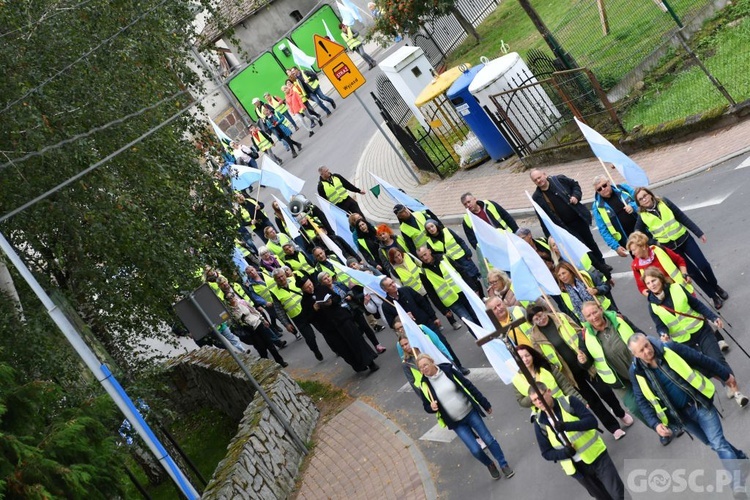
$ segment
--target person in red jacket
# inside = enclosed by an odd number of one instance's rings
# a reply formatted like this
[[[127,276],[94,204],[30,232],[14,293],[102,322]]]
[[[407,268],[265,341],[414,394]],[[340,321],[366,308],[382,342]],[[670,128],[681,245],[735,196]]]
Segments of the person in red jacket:
[[[635,231],[629,236],[626,244],[633,257],[631,267],[637,287],[640,293],[647,297],[649,292],[643,280],[643,274],[648,267],[656,267],[676,283],[683,285],[693,294],[693,289],[690,278],[687,272],[687,264],[683,257],[668,248],[655,245],[649,245],[647,235],[639,231]]]

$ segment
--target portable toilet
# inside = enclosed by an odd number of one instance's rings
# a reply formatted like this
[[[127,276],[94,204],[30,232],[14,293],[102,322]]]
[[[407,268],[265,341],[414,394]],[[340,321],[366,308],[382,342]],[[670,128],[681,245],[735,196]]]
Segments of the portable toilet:
[[[468,65],[459,67],[463,72],[446,92],[446,96],[468,126],[472,130],[493,160],[498,161],[511,156],[514,152],[508,142],[492,120],[469,91],[469,87],[477,73],[484,69],[484,63],[474,67]]]
[[[534,85],[538,81],[518,53],[513,52],[490,61],[483,57],[484,68],[477,73],[469,86],[469,92],[475,96],[481,106],[485,106],[492,111],[504,114],[513,133],[518,135],[520,140],[532,150],[538,149],[552,136],[562,124],[561,115],[544,89],[539,85]],[[493,95],[499,101],[500,109],[490,100]],[[519,89],[517,92],[502,94],[515,89]]]
[[[487,160],[489,156],[480,142],[470,134],[470,129],[466,123],[451,104],[445,93],[462,74],[461,66],[452,68],[437,76],[424,88],[415,101],[415,105],[419,108],[422,115],[427,119],[430,129],[462,168],[469,168]]]
[[[427,122],[414,103],[419,94],[431,81],[435,72],[421,47],[409,46],[403,46],[378,64],[378,66],[392,83],[396,90],[412,111],[415,117],[424,128],[428,128]]]

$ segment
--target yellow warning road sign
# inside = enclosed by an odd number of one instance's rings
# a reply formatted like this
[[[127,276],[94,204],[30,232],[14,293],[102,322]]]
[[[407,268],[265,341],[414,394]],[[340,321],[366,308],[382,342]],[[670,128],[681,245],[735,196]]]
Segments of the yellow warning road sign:
[[[326,75],[333,86],[343,98],[347,97],[366,82],[365,78],[346,52],[341,52],[321,68]]]
[[[314,34],[314,42],[316,63],[319,68],[323,68],[327,64],[335,57],[346,50],[345,47],[338,43],[320,35]]]

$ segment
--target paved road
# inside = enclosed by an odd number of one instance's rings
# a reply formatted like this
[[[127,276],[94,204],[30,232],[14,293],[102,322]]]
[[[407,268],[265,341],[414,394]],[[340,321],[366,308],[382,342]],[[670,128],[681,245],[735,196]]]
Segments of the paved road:
[[[493,404],[495,411],[487,421],[517,473],[511,480],[491,481],[486,470],[474,460],[457,438],[448,443],[419,439],[435,425],[434,416],[424,413],[416,396],[408,390],[399,392],[405,382],[393,344],[393,334],[387,330],[378,335],[389,350],[377,360],[383,369],[372,375],[357,375],[324,347],[325,360],[318,364],[302,342],[294,342],[283,352],[295,377],[324,378],[349,391],[352,396],[364,399],[390,417],[416,441],[430,464],[439,494],[444,498],[493,498],[502,496],[523,499],[553,495],[558,498],[583,498],[583,492],[573,480],[564,477],[558,465],[546,462],[540,457],[528,419],[528,411],[519,409],[514,398],[512,388],[504,386],[492,372],[481,350],[475,346],[466,330],[447,333],[465,365],[473,369],[472,379]],[[708,242],[703,247],[721,283],[732,295],[721,313],[736,327],[730,332],[743,344],[750,348],[750,340],[746,334],[741,315],[744,306],[750,299],[750,291],[745,285],[745,272],[750,258],[744,248],[749,240],[746,229],[747,212],[745,199],[750,183],[750,168],[735,169],[745,158],[740,157],[697,176],[660,189],[659,194],[666,196],[683,208],[707,234]],[[624,460],[648,458],[660,460],[689,457],[716,464],[716,456],[710,449],[684,437],[665,448],[659,445],[654,433],[637,421],[623,440],[616,442],[608,434],[604,438],[619,469],[624,470]],[[629,261],[611,256],[608,260],[621,275],[613,292],[622,311],[648,333],[654,330],[645,305],[628,274]],[[742,415],[743,411],[717,391],[728,437],[739,448],[750,450],[750,438],[744,430],[750,415]],[[750,393],[750,361],[734,346],[728,357],[745,392]],[[712,498],[731,498],[729,493]]]

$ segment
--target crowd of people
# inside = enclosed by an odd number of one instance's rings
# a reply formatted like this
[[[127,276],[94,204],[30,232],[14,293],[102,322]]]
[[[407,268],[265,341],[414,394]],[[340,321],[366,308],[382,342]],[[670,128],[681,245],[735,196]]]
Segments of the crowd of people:
[[[540,256],[562,291],[551,300],[519,301],[514,294],[513,276],[484,262],[475,263],[474,253],[482,250],[468,214],[463,222],[463,236],[443,224],[435,213],[394,205],[397,227],[370,224],[352,195],[366,193],[340,175],[322,166],[316,193],[348,213],[354,248],[336,233],[318,207],[301,197],[298,218],[300,237],[292,238],[279,206],[273,206],[273,222],[259,201],[234,192],[231,210],[237,225],[237,244],[245,259],[242,275],[208,268],[202,273],[232,314],[233,321],[221,331],[255,347],[262,358],[270,354],[281,366],[287,366],[278,351],[285,346],[284,332],[303,339],[316,359],[323,360],[316,330],[331,350],[357,372],[377,370],[376,358],[387,350],[376,334],[389,327],[395,334],[395,350],[401,360],[405,376],[427,412],[435,414],[439,423],[454,431],[495,480],[515,475],[501,449],[481,418],[492,412],[492,405],[467,377],[470,373],[444,333],[443,316],[455,331],[463,328],[462,318],[480,323],[468,293],[476,294],[503,328],[508,342],[531,377],[518,373],[512,381],[520,407],[528,408],[542,458],[557,462],[595,498],[624,498],[625,488],[599,434],[599,423],[619,441],[637,420],[653,430],[661,446],[686,432],[712,448],[731,471],[737,468],[733,461],[747,456],[725,439],[714,403],[715,391],[709,377],[720,379],[727,396],[743,408],[749,404],[724,356],[729,346],[721,334],[725,325],[718,311],[730,296],[720,285],[693,235],[705,243],[707,235],[673,203],[644,187],[634,188],[601,175],[592,180],[596,198],[590,211],[581,203],[582,191],[577,180],[532,169],[529,176],[536,187],[533,198],[551,220],[581,241],[591,250],[581,262],[572,262],[543,227],[544,234],[535,235],[517,222],[498,202],[464,194],[460,199],[466,210],[496,230],[516,233]],[[605,243],[621,258],[630,258],[636,286],[659,337],[649,337],[619,310],[610,292],[614,285],[611,266],[607,265],[590,231],[595,222]],[[449,362],[440,363],[410,344],[396,306],[400,306]],[[379,290],[365,288],[341,268],[345,267],[378,276]],[[325,243],[334,240],[343,252],[344,259]],[[735,478],[735,495],[742,497],[745,487]],[[454,273],[461,277],[469,289],[456,286]],[[484,281],[480,268],[489,268]]]

